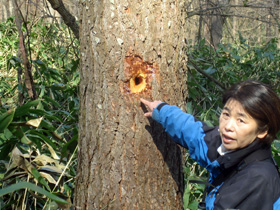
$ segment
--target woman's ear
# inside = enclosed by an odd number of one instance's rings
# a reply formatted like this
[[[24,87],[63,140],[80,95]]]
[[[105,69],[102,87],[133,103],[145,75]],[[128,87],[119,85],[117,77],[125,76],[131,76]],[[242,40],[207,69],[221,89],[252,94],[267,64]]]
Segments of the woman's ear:
[[[265,138],[268,133],[267,129],[266,131],[262,132],[257,135],[258,138],[261,139]]]

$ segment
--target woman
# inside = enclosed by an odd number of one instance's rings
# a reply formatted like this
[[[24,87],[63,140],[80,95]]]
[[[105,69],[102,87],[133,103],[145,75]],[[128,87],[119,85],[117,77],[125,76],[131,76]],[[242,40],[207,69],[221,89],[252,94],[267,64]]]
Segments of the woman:
[[[167,133],[171,136],[174,141],[184,147],[188,148],[191,157],[210,172],[210,176],[208,190],[208,194],[205,200],[206,209],[212,209],[269,210],[273,210],[280,209],[280,181],[278,169],[272,158],[271,144],[280,128],[280,100],[276,93],[266,85],[262,83],[254,81],[244,81],[233,86],[224,94],[223,99],[224,107],[219,120],[219,126],[215,127],[209,127],[205,124],[195,119],[192,115],[182,112],[178,107],[169,105],[160,101],[156,101],[150,102],[141,98],[141,102],[145,104],[152,111],[145,113],[145,117],[151,117],[162,125]]]

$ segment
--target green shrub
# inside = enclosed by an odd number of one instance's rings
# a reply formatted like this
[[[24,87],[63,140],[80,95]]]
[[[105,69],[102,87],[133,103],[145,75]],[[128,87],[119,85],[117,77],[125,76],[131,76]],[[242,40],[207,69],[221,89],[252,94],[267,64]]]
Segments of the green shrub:
[[[17,32],[12,17],[6,22],[0,24],[0,53],[1,74],[0,85],[0,172],[1,179],[0,202],[1,209],[15,209],[19,207],[30,209],[40,209],[44,207],[69,209],[73,195],[76,172],[76,157],[78,134],[79,86],[79,53],[78,49],[79,43],[71,35],[64,25],[52,24],[41,21],[32,26],[32,33],[27,34],[30,45],[26,45],[33,59],[31,60],[36,92],[38,96],[38,100],[31,100],[28,96],[25,84],[17,79],[19,74],[24,81],[24,76],[18,72],[23,70],[22,60],[17,56],[18,44]]]

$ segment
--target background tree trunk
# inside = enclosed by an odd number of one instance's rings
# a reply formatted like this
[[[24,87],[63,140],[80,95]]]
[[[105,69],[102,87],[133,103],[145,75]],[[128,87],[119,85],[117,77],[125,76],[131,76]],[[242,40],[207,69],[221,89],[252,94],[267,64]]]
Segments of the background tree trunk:
[[[19,37],[19,49],[21,57],[23,62],[24,68],[24,73],[25,79],[24,77],[25,83],[24,81],[26,89],[27,87],[29,97],[35,100],[36,98],[37,100],[37,93],[36,95],[35,85],[33,80],[32,71],[32,66],[30,62],[28,57],[28,53],[25,44],[24,35],[21,28],[22,26],[22,19],[23,17],[19,14],[22,14],[18,5],[18,2],[15,0],[13,0],[14,11],[15,15],[15,20],[18,31]]]
[[[219,8],[219,6],[221,3],[225,3],[227,1],[219,0],[215,0],[213,1],[207,0],[207,4],[209,8],[213,8],[211,7],[217,8],[210,11],[209,15],[206,19],[208,26],[209,30],[208,34],[210,35],[208,37],[210,44],[216,48],[217,48],[219,44],[223,37],[223,31],[224,19],[222,16],[223,12],[223,8]]]
[[[81,1],[81,19],[80,32],[81,54],[81,66],[79,135],[78,174],[75,190],[75,209],[120,209],[124,210],[151,209],[182,209],[183,184],[182,157],[181,148],[173,142],[158,124],[145,118],[138,98],[142,97],[151,100],[160,99],[185,108],[184,99],[186,95],[186,77],[184,65],[186,61],[183,50],[184,44],[185,16],[184,1],[167,0],[162,2],[146,0],[141,2],[133,0],[128,1],[124,0],[116,1],[112,0],[96,1]]]
[[[10,2],[6,0],[7,1],[2,0],[1,4],[2,6],[2,20],[5,19],[6,19],[11,16],[11,12],[10,8],[11,10],[10,6]]]

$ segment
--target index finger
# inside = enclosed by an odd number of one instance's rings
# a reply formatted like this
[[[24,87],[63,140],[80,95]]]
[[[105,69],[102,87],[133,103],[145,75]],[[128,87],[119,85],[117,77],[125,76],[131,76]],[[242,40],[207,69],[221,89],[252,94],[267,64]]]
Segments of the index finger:
[[[148,105],[152,102],[146,100],[142,98],[140,98],[140,101],[144,104],[148,106],[150,106]]]

